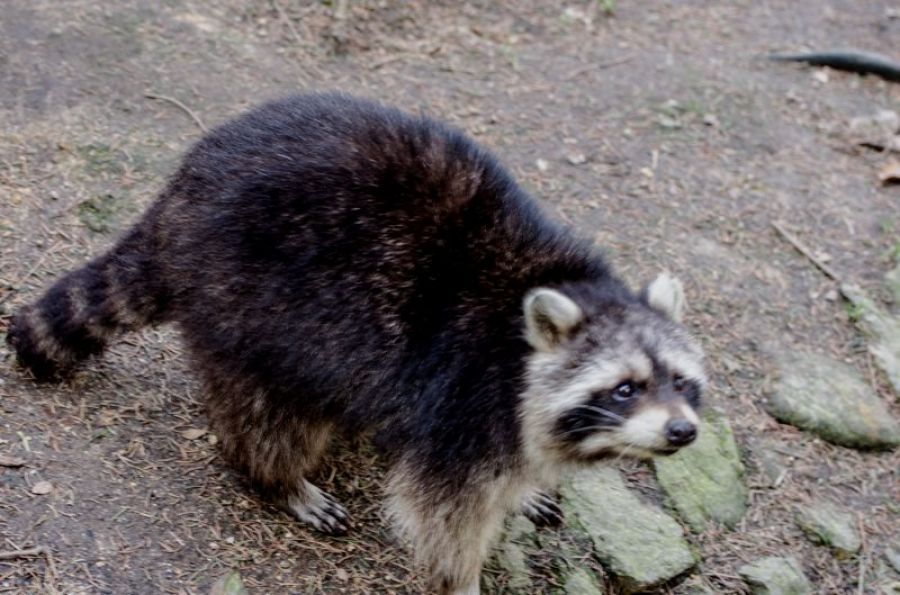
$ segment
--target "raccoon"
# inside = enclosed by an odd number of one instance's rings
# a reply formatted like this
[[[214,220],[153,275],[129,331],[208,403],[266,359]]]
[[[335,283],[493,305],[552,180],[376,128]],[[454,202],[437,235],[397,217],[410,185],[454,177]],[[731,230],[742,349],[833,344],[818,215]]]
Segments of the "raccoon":
[[[647,457],[672,453],[697,436],[697,409],[705,381],[701,349],[680,323],[685,297],[681,284],[665,273],[637,294],[626,287],[591,245],[545,215],[491,154],[449,126],[362,99],[331,93],[293,96],[264,105],[214,130],[191,149],[176,174],[134,227],[105,254],[59,279],[36,303],[24,307],[12,318],[7,338],[21,364],[41,380],[63,378],[120,333],[170,322],[179,328],[202,384],[210,425],[220,440],[222,453],[263,494],[300,520],[326,533],[342,533],[351,526],[346,509],[308,480],[335,435],[368,436],[390,464],[385,486],[387,514],[438,593],[478,594],[481,566],[508,512],[522,510],[538,523],[557,523],[563,518],[553,494],[560,472],[619,456]]]

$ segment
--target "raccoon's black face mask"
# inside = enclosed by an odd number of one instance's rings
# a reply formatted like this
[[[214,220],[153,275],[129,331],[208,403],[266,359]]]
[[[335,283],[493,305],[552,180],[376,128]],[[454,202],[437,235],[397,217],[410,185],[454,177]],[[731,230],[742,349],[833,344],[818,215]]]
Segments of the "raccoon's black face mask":
[[[623,455],[641,458],[672,453],[694,441],[699,429],[698,409],[705,380],[702,352],[680,323],[684,305],[684,294],[680,282],[663,274],[644,290],[641,296],[629,296],[601,303],[586,303],[583,292],[570,290],[579,297],[572,298],[565,289],[538,288],[529,292],[524,301],[526,338],[534,349],[528,364],[527,385],[522,407],[526,443],[537,457],[550,452],[576,461]]]

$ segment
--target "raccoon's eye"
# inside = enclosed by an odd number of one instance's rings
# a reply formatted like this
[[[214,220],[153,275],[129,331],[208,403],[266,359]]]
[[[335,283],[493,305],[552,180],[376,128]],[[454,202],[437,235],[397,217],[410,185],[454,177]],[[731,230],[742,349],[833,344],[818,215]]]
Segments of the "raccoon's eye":
[[[613,399],[619,401],[625,401],[631,399],[636,392],[636,386],[634,382],[629,380],[620,384],[613,390],[612,395]]]
[[[678,375],[674,375],[672,381],[674,390],[678,392],[682,392],[687,386],[687,382],[682,376]]]

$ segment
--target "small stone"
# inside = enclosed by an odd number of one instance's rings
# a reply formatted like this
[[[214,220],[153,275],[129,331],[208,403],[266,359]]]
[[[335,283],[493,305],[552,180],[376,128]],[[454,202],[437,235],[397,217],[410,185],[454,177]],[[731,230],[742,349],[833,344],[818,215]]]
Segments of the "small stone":
[[[718,118],[713,114],[704,114],[702,121],[704,125],[712,127],[718,127],[719,123]]]
[[[340,568],[336,571],[335,575],[337,579],[343,582],[348,581],[350,577],[348,572],[344,568]]]
[[[549,167],[549,162],[545,159],[539,158],[535,160],[535,164],[538,170],[542,173],[548,171]]]
[[[565,158],[571,165],[576,166],[586,163],[587,159],[586,155],[583,153],[571,153]]]
[[[811,592],[811,587],[798,561],[792,557],[769,557],[741,567],[738,572],[750,587],[752,595],[805,595]]]
[[[812,72],[812,78],[817,82],[821,84],[825,84],[829,82],[829,72],[825,69],[817,69]]]
[[[824,299],[830,302],[835,302],[839,298],[839,294],[837,290],[833,288],[825,292]]]
[[[248,592],[242,582],[240,575],[237,571],[233,570],[221,577],[212,585],[209,595],[249,595]]]
[[[33,485],[31,489],[31,493],[37,495],[46,495],[53,491],[53,486],[51,482],[47,481],[40,481]]]
[[[574,568],[569,573],[564,582],[563,590],[566,595],[603,595],[603,592],[596,580],[588,571],[582,568]]]
[[[730,528],[735,526],[743,516],[747,507],[748,492],[743,480],[744,468],[729,424],[724,418],[709,412],[702,422],[696,442],[673,456],[654,459],[654,465],[660,485],[672,501],[679,514],[695,532],[703,532],[711,520]]]
[[[683,126],[682,122],[677,118],[664,114],[660,114],[658,117],[658,122],[661,127],[668,130],[676,130],[682,128]]]
[[[841,556],[848,556],[856,553],[861,547],[860,537],[856,529],[854,517],[850,512],[841,509],[833,504],[823,501],[813,501],[797,511],[796,522],[812,541],[832,547]]]
[[[697,561],[685,539],[681,526],[661,510],[642,501],[627,488],[621,475],[616,469],[600,467],[579,472],[562,487],[563,503],[572,531],[582,530],[591,540],[597,557],[617,579],[624,592],[629,593],[645,590],[665,582],[692,567]]]
[[[788,352],[780,355],[780,377],[773,392],[765,405],[770,414],[781,421],[814,433],[826,440],[840,445],[859,448],[890,449],[900,444],[900,426],[891,416],[884,404],[853,368],[841,362],[823,356],[800,352]]]

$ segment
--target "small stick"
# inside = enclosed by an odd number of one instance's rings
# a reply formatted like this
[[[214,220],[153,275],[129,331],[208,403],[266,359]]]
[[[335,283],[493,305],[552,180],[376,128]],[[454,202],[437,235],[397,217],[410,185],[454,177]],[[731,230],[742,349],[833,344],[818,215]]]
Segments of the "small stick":
[[[169,102],[182,110],[193,119],[202,132],[206,133],[208,129],[198,115],[183,103],[176,98],[149,93],[145,93],[145,98]]]
[[[285,24],[298,46],[303,46],[305,45],[303,40],[290,18],[282,6],[279,0],[272,0],[272,4],[275,8],[281,20]]]
[[[20,550],[0,551],[0,560],[7,560],[45,555],[49,556],[50,552],[45,546],[38,546],[37,547]]]
[[[868,562],[868,556],[869,554],[867,544],[865,527],[863,521],[861,513],[857,513],[857,522],[860,535],[861,545],[861,552],[859,563],[857,590],[857,595],[863,595],[865,587],[865,580]]]
[[[630,62],[634,59],[634,55],[630,55],[594,64],[580,68],[573,72],[568,74],[565,80],[569,81],[579,77],[589,72],[597,70],[602,70]]]
[[[811,250],[807,247],[797,238],[783,227],[779,222],[773,221],[772,225],[781,236],[803,255],[807,257],[812,263],[831,279],[840,283],[841,281],[838,275],[826,264],[813,254]]]

